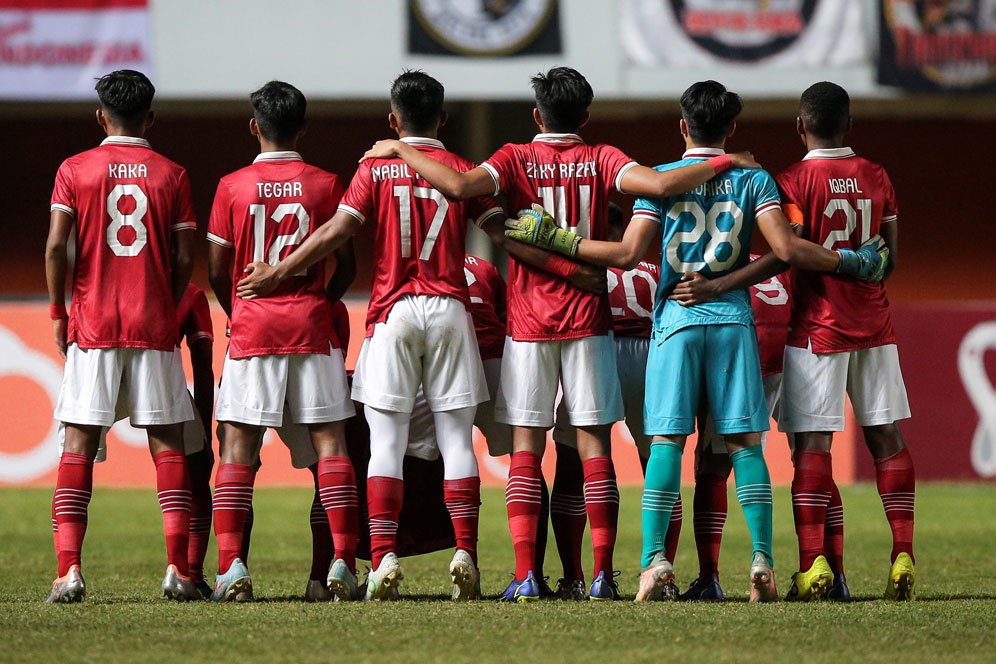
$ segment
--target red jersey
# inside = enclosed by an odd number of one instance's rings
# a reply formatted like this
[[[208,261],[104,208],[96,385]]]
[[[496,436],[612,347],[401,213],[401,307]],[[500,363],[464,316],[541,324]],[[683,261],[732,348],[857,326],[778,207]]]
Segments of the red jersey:
[[[873,235],[879,234],[882,223],[897,222],[898,210],[895,193],[889,177],[881,166],[855,155],[850,148],[811,150],[802,161],[791,166],[776,178],[782,193],[783,205],[788,215],[802,225],[804,238],[832,250],[840,248],[857,249]],[[806,347],[810,343],[814,353],[844,352],[896,343],[884,283],[870,283],[836,274],[795,270],[793,276],[794,300],[788,344],[797,347]]]
[[[762,375],[767,376],[782,373],[783,367],[784,350],[787,341],[791,306],[791,282],[789,276],[790,272],[787,271],[768,280],[750,287],[751,302],[754,316],[758,342]],[[758,255],[750,254],[750,261],[758,260]]]
[[[297,152],[261,152],[251,165],[225,176],[219,183],[210,218],[208,240],[234,250],[231,334],[229,354],[234,359],[263,355],[296,354],[329,354],[333,339],[330,306],[325,294],[325,262],[320,262],[285,281],[269,296],[249,301],[236,297],[234,288],[247,264],[257,261],[275,265],[309,237],[315,228],[331,218],[342,196],[342,187],[336,175],[305,163]]]
[[[470,301],[469,311],[473,320],[482,360],[502,358],[505,338],[505,282],[495,266],[480,258],[469,254],[465,256],[464,272],[469,291]]]
[[[367,336],[371,335],[375,324],[386,320],[394,303],[405,295],[426,295],[452,297],[460,300],[469,308],[469,299],[465,277],[461,269],[464,261],[466,228],[468,219],[479,225],[492,215],[502,213],[501,209],[490,197],[463,201],[450,201],[435,189],[400,158],[366,160],[361,162],[338,208],[364,223],[370,217],[376,218],[375,244],[376,260],[371,298],[367,315]],[[401,139],[440,163],[462,172],[475,168],[474,164],[446,150],[441,142],[435,139],[406,137]]]
[[[575,232],[585,238],[606,241],[608,232],[608,196],[613,187],[618,191],[623,174],[636,163],[616,148],[605,145],[587,145],[575,134],[539,134],[529,144],[506,144],[482,164],[495,181],[495,195],[504,194],[511,210],[525,209],[538,202],[555,218],[559,226]],[[515,340],[560,340],[607,334],[613,325],[607,297],[582,291],[563,279],[509,258],[508,331]]]
[[[213,328],[209,303],[205,294],[201,289],[191,283],[188,287],[177,308],[177,314],[180,336],[186,340],[188,348],[195,342],[202,339],[213,341]]]
[[[609,268],[607,272],[609,302],[612,318],[612,324],[615,337],[631,337],[650,338],[655,295],[659,276],[659,266],[646,262],[641,262],[633,270],[625,271],[615,268]]]
[[[331,322],[336,345],[342,352],[343,356],[347,355],[350,338],[350,325],[348,309],[344,302],[340,300],[331,306]]]
[[[186,170],[152,150],[147,140],[131,137],[108,137],[97,147],[64,160],[57,173],[50,208],[75,216],[76,255],[67,341],[83,348],[138,348],[171,351],[177,347],[176,307],[172,295],[171,268],[171,233],[176,231],[197,229]]]

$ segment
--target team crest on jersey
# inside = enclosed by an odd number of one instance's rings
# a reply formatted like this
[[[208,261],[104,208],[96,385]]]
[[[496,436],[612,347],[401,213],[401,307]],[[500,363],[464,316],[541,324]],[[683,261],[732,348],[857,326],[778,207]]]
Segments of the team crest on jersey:
[[[669,0],[678,24],[688,37],[705,50],[718,57],[734,60],[756,60],[776,55],[789,47],[803,34],[815,11],[817,0]]]
[[[559,22],[557,0],[410,0],[409,50],[414,53],[435,54],[451,54],[477,56],[496,56],[553,53],[560,53]]]

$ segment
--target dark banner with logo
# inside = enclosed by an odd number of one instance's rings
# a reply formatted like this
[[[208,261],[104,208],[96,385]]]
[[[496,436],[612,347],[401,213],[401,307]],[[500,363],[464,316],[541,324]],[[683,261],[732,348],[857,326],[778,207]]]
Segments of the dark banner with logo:
[[[428,55],[490,57],[561,54],[561,40],[558,0],[410,0],[408,10],[408,49],[411,54]]]
[[[932,1],[928,0],[883,0],[878,82],[915,91],[938,92],[996,92],[996,3],[989,0]]]

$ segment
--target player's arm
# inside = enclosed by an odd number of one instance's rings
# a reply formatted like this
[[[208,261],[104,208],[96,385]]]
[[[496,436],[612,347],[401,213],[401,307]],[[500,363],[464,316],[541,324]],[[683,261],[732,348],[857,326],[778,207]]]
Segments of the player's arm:
[[[336,269],[326,286],[326,297],[332,303],[338,302],[343,297],[354,280],[356,275],[356,264],[353,243],[351,239],[334,251]]]
[[[212,242],[209,245],[209,263],[208,268],[210,284],[220,305],[230,320],[232,315],[231,296],[233,287],[232,272],[233,252],[232,248]]]
[[[465,172],[458,171],[433,159],[415,148],[400,140],[383,140],[375,143],[373,147],[364,154],[360,161],[375,158],[401,158],[436,189],[451,199],[464,200],[478,196],[494,194],[495,184],[491,174],[480,166]]]
[[[633,269],[646,256],[657,237],[660,227],[655,221],[642,216],[634,216],[625,231],[622,240],[618,242],[597,241],[584,238],[580,239],[574,256],[579,260],[606,268],[614,267],[626,270]]]
[[[841,264],[841,254],[800,238],[793,230],[787,218],[779,207],[762,213],[756,220],[757,226],[768,243],[777,259],[797,268],[822,272],[836,272]]]
[[[718,174],[732,167],[747,168],[761,168],[748,151],[715,157],[686,166],[665,171],[658,171],[642,165],[635,165],[626,170],[619,183],[621,192],[642,197],[661,198],[685,193],[708,181]]]
[[[206,431],[210,437],[212,417],[214,406],[214,387],[215,383],[213,368],[213,339],[202,337],[192,341],[187,341],[191,361],[193,377],[193,396],[195,406]]]
[[[185,293],[193,271],[194,257],[194,228],[183,228],[173,232],[171,252],[171,281],[174,303],[178,305]]]
[[[65,359],[68,317],[65,307],[65,285],[68,268],[68,243],[74,220],[72,215],[62,209],[53,209],[50,215],[50,226],[45,248],[46,280],[50,306],[50,316],[53,322],[53,328],[56,345],[61,356]]]
[[[888,250],[888,261],[883,278],[883,281],[889,278],[896,269],[898,265],[898,222],[894,218],[893,220],[881,223],[879,232]]]

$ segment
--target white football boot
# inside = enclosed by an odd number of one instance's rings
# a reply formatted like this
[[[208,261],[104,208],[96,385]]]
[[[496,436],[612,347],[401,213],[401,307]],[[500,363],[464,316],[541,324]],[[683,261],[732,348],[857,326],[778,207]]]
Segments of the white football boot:
[[[480,573],[478,568],[474,563],[469,553],[458,548],[449,566],[449,571],[453,584],[451,598],[456,601],[463,601],[479,599],[481,595],[480,580]]]
[[[72,565],[66,575],[58,578],[53,582],[51,592],[46,601],[48,603],[74,603],[83,601],[86,594],[86,585],[82,575],[79,565]]]
[[[368,601],[377,601],[397,599],[396,589],[404,577],[403,571],[396,555],[392,552],[385,555],[377,569],[368,573],[367,577],[365,595],[364,599]]]
[[[330,567],[327,579],[328,590],[334,601],[354,601],[364,598],[358,589],[359,584],[357,576],[350,570],[344,560],[340,559],[336,559]]]

